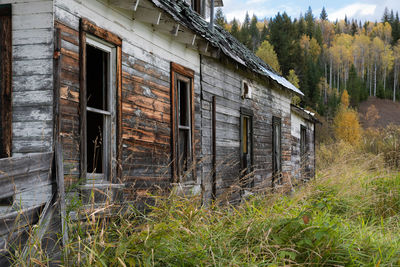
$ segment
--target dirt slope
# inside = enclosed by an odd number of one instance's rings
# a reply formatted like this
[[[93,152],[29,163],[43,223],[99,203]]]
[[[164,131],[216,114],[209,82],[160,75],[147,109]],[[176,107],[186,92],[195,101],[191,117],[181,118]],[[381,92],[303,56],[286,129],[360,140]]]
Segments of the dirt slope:
[[[359,110],[360,116],[360,120],[364,127],[372,126],[377,127],[385,127],[392,123],[400,126],[400,103],[398,102],[394,103],[393,101],[385,99],[381,99],[373,97],[370,97],[368,100],[360,104]],[[380,117],[375,120],[373,119],[368,121],[366,120],[368,109],[371,111],[371,106],[374,105]],[[371,126],[371,121],[373,122]]]

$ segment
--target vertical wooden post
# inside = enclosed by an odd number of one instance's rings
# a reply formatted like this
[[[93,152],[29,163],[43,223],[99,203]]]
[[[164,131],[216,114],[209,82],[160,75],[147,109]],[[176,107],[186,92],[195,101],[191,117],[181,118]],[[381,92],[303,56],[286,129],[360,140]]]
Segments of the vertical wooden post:
[[[62,230],[62,237],[64,248],[68,243],[68,233],[66,217],[66,207],[65,192],[64,179],[63,158],[63,152],[61,144],[57,139],[56,144],[56,158],[57,180],[57,187],[59,195],[58,195],[60,203],[61,218]]]
[[[12,149],[12,77],[12,8],[10,3],[6,5],[0,5],[0,158],[11,157]]]
[[[212,170],[213,171],[212,176],[212,200],[216,200],[217,187],[216,189],[217,172],[216,167],[217,169],[216,154],[216,96],[213,96],[212,99],[212,167],[213,165]]]
[[[79,61],[80,71],[79,75],[80,79],[80,89],[79,87],[80,95],[80,107],[79,111],[80,119],[80,177],[82,181],[86,181],[87,167],[87,146],[86,141],[87,137],[86,120],[87,115],[86,114],[86,106],[87,102],[86,91],[86,32],[82,29],[84,25],[82,19],[80,24],[79,41]]]
[[[122,180],[122,151],[123,147],[122,132],[122,48],[121,46],[117,46],[117,78],[116,76],[117,84],[117,99],[116,103],[117,109],[117,123],[116,128],[117,136],[116,140],[117,144],[117,156],[116,154],[117,159],[116,182],[118,182],[118,180]]]

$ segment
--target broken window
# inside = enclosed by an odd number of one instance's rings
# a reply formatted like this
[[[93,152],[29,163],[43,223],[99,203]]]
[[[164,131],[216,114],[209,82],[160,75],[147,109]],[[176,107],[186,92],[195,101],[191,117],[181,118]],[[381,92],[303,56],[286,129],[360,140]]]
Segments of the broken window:
[[[273,183],[276,184],[280,184],[282,179],[281,180],[282,176],[281,155],[281,119],[277,117],[273,117],[273,124],[272,122],[273,128],[272,126],[273,133],[272,138],[273,136]]]
[[[193,72],[176,64],[172,64],[173,94],[173,125],[174,131],[173,140],[174,146],[173,150],[174,166],[174,180],[177,182],[183,182],[193,180],[193,148],[193,116],[192,112],[193,108]]]
[[[249,188],[253,186],[253,182],[251,178],[250,178],[252,170],[253,152],[253,111],[243,108],[241,110],[241,122],[240,126],[241,138],[241,148],[240,153],[241,153],[240,157],[241,161],[241,186],[244,188]]]
[[[11,3],[6,5],[0,5],[0,158],[11,157],[11,151],[12,121],[11,90],[12,68],[12,33],[11,35],[12,28]]]

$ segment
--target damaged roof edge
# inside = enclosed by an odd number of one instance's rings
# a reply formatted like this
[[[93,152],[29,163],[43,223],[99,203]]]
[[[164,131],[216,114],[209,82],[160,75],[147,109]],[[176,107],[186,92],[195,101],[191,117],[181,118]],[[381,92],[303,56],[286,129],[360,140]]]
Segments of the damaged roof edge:
[[[258,57],[229,33],[223,29],[219,25],[215,25],[214,30],[210,30],[208,26],[208,22],[201,17],[198,13],[191,9],[189,5],[183,0],[149,0],[157,7],[161,9],[172,17],[176,21],[194,32],[211,43],[211,45],[219,49],[228,57],[254,72],[273,80],[282,86],[303,97],[305,95],[296,87],[286,79],[277,73],[267,64]]]
[[[318,120],[313,112],[307,110],[296,105],[291,104],[291,107],[292,111],[293,111],[302,117],[306,119],[315,123],[323,124],[322,123],[322,122]]]

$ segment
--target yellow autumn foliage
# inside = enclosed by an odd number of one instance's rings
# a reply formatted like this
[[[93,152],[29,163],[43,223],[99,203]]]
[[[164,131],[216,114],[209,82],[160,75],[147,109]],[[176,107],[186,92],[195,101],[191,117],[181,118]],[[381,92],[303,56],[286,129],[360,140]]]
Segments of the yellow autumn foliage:
[[[340,140],[342,140],[352,145],[359,145],[362,137],[362,129],[359,121],[357,112],[355,110],[342,106],[339,110],[334,119],[334,125],[335,137]]]
[[[349,95],[347,91],[348,90],[344,90],[341,97],[341,104],[344,108],[348,108],[349,106],[350,98],[349,100]]]

